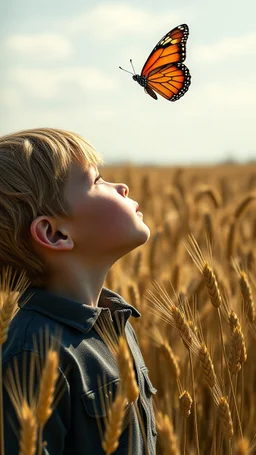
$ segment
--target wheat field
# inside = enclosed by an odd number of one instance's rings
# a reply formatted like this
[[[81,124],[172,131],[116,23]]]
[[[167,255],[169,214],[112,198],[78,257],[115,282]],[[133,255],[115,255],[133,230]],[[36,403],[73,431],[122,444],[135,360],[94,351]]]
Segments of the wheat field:
[[[256,331],[255,293],[256,233],[256,165],[223,165],[213,167],[175,168],[121,166],[117,167],[105,167],[101,172],[105,180],[127,183],[130,189],[130,197],[139,202],[146,223],[151,229],[151,238],[147,243],[124,257],[111,268],[106,280],[106,286],[119,293],[142,313],[142,318],[132,321],[153,384],[157,390],[154,400],[156,423],[158,434],[157,455],[232,455],[256,454],[255,429],[256,371],[255,355]],[[124,416],[124,400],[130,392],[130,402],[135,406],[138,393],[135,382],[133,390],[120,389],[107,415],[106,430],[102,438],[102,446],[107,454],[115,453],[122,428],[120,422]],[[20,410],[21,434],[20,438],[21,454],[35,454],[35,442],[26,449],[26,440],[35,441],[36,433],[42,438],[42,425],[35,417],[38,413],[38,403],[31,409],[27,403],[21,403]],[[126,364],[130,366],[124,376],[132,378],[130,384],[134,382],[131,359],[125,345],[125,340],[119,340],[113,344],[120,367],[120,376]],[[48,397],[48,410],[43,410],[46,415],[51,415],[51,399]],[[32,432],[28,437],[22,433],[22,426]],[[53,389],[57,377],[52,371],[53,383],[47,387]],[[1,319],[6,312],[2,302]],[[55,350],[51,346],[49,360]]]
[[[224,165],[215,167],[163,168],[104,168],[104,179],[126,182],[130,189],[130,197],[138,201],[146,223],[151,228],[151,239],[144,245],[122,259],[111,269],[107,281],[108,285],[137,307],[142,314],[141,320],[136,320],[134,325],[152,381],[157,390],[155,401],[158,435],[158,454],[252,454],[256,453],[254,438],[256,431],[255,394],[256,367],[254,354],[256,334],[254,300],[255,291],[256,191],[256,165]]]

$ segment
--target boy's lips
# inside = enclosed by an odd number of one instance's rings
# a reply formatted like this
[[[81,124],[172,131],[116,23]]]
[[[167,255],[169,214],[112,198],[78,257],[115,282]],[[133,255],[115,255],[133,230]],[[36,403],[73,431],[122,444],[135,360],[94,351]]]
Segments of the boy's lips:
[[[135,211],[138,215],[143,216],[143,213],[139,211],[139,203],[135,201],[132,202],[135,202]]]
[[[139,215],[143,216],[143,213],[139,211],[139,205],[140,204],[136,203],[136,213]]]

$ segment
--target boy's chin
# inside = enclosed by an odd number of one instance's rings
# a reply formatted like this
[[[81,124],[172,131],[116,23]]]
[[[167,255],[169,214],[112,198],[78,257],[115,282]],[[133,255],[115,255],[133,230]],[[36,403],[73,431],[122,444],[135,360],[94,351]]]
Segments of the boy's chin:
[[[141,232],[139,236],[138,241],[139,242],[137,246],[136,244],[136,247],[144,244],[149,240],[150,236],[150,229],[145,224],[145,229]]]
[[[145,234],[145,241],[142,243],[145,243],[150,239],[151,233],[149,228],[147,225],[147,230]]]

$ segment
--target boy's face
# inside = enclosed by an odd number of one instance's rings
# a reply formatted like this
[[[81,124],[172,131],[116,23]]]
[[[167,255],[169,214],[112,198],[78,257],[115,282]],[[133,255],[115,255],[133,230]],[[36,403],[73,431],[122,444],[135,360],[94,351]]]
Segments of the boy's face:
[[[143,221],[143,217],[138,210],[138,204],[128,197],[129,189],[125,184],[119,184],[107,182],[100,177],[96,167],[91,166],[88,171],[84,171],[82,165],[73,163],[70,175],[66,187],[66,196],[73,209],[73,215],[66,220],[69,233],[74,243],[73,252],[85,258],[89,257],[97,260],[102,258],[112,261],[117,259],[148,240],[150,233],[149,229]]]

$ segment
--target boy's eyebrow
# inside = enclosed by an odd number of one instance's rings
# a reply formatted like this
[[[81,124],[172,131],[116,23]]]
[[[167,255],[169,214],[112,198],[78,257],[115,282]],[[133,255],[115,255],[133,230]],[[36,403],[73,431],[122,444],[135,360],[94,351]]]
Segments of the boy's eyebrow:
[[[85,178],[90,178],[90,174],[93,174],[88,171],[90,171],[90,167],[89,169],[83,169],[82,175],[82,179],[83,181],[87,179]],[[98,168],[97,168],[93,166],[92,169],[94,170],[95,174],[96,177],[99,173],[99,172]]]

